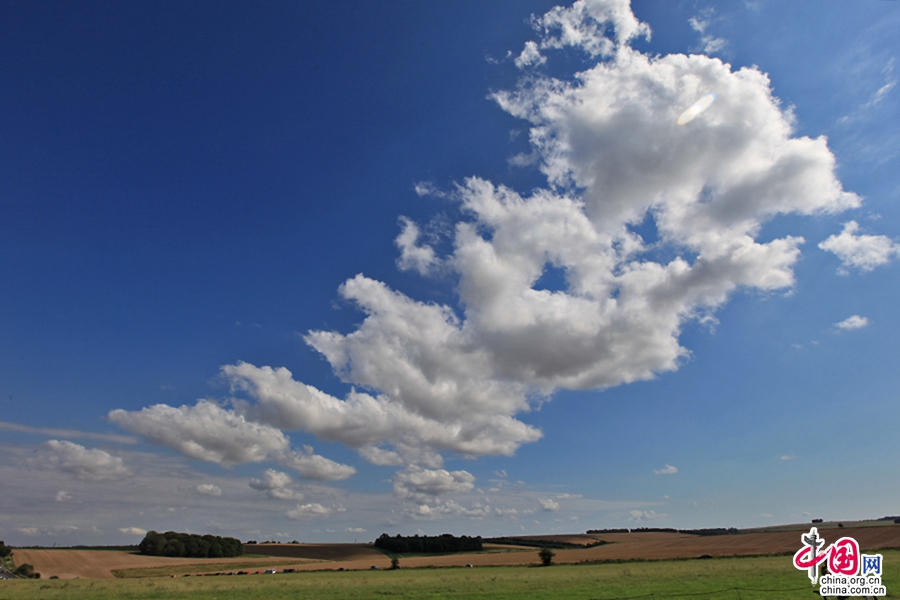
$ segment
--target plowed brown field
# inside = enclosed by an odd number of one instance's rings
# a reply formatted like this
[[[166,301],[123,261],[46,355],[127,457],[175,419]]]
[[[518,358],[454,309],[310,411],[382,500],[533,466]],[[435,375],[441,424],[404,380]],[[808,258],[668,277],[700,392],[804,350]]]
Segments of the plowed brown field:
[[[386,558],[383,553],[374,549],[371,545],[355,544],[258,544],[245,547],[245,552],[255,554],[264,554],[268,556],[310,559],[320,561],[335,561],[376,560]]]
[[[800,536],[805,530],[798,529],[711,536],[655,532],[530,537],[577,544],[588,544],[603,540],[610,543],[601,546],[555,550],[555,563],[627,560],[655,560],[693,558],[703,555],[718,557],[793,553],[800,548]],[[114,570],[179,565],[196,565],[196,573],[208,572],[213,569],[222,570],[223,559],[177,559],[145,556],[113,551],[53,549],[49,550],[15,550],[16,564],[28,562],[45,577],[111,578]],[[230,559],[235,563],[257,563],[262,570],[277,559],[279,569],[316,570],[389,568],[391,559],[370,546],[359,544],[261,544],[248,547],[248,553],[268,554],[269,558],[244,558]],[[408,557],[400,560],[403,568],[429,567],[526,565],[539,563],[537,549],[486,544],[484,553]],[[885,524],[881,526],[852,526],[841,528],[820,527],[820,533],[829,544],[844,536],[855,538],[864,552],[900,547],[900,525]],[[291,559],[297,559],[299,564],[284,564]]]

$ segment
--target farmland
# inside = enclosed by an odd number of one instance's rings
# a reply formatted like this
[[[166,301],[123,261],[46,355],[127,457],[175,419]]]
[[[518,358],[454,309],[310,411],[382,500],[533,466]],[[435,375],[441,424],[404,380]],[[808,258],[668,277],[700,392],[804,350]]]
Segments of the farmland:
[[[555,551],[554,567],[537,569],[538,555],[536,547],[486,543],[483,552],[440,555],[401,555],[401,571],[389,571],[390,557],[365,544],[260,544],[247,547],[250,555],[228,560],[153,557],[112,550],[58,549],[15,549],[16,563],[31,562],[44,577],[39,580],[0,582],[0,598],[162,598],[171,596],[197,598],[367,598],[385,594],[400,598],[615,598],[645,594],[703,593],[702,598],[765,598],[809,598],[809,581],[790,564],[789,555],[798,549],[803,526],[728,535],[705,536],[668,532],[601,533],[521,538],[525,544],[543,541],[570,545]],[[895,595],[900,588],[900,525],[868,522],[839,527],[835,524],[820,524],[820,532],[829,543],[843,536],[855,537],[864,552],[883,552],[885,563],[884,583]],[[247,571],[252,575],[215,577],[209,576]],[[279,570],[278,575],[255,575],[270,568]],[[62,579],[47,581],[52,574]],[[780,590],[778,594],[758,590]],[[707,555],[710,560],[694,560]]]
[[[458,600],[476,598],[529,600],[534,599],[610,599],[652,594],[664,597],[690,593],[691,597],[715,600],[734,599],[811,598],[810,587],[806,577],[791,566],[787,556],[617,563],[539,567],[496,567],[386,571],[319,572],[253,576],[170,578],[127,580],[39,580],[6,582],[0,589],[1,597],[11,600],[54,599],[170,598],[227,599],[247,599],[314,598],[324,600],[357,599],[387,596],[402,599]],[[900,589],[899,551],[885,551],[885,563],[894,567],[885,574],[884,580],[889,591]]]

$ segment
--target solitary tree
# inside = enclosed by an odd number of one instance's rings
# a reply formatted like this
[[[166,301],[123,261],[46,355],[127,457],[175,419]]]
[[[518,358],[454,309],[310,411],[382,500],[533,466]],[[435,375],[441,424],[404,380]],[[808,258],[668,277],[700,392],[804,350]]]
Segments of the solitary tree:
[[[543,547],[539,552],[539,556],[541,560],[543,566],[549,566],[552,564],[552,560],[555,554],[551,549],[547,547]]]

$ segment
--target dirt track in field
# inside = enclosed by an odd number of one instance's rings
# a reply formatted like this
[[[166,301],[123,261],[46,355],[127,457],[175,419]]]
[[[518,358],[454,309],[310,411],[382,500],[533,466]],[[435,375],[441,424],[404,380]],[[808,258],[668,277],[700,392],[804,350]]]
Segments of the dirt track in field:
[[[658,532],[647,532],[554,536],[539,536],[528,538],[587,545],[602,540],[610,543],[590,548],[555,549],[555,563],[575,563],[597,561],[681,559],[708,555],[716,557],[793,553],[800,548],[800,536],[807,530],[793,530],[745,533],[711,536]],[[179,559],[143,556],[113,551],[53,549],[49,550],[15,550],[16,563],[29,562],[44,577],[112,578],[112,571],[122,569],[197,564],[196,574],[205,572],[203,564],[225,564],[229,559]],[[234,562],[258,562],[260,570],[267,568],[267,561],[297,559],[299,564],[281,564],[277,569],[292,568],[299,571],[314,570],[363,570],[374,566],[383,569],[390,567],[390,559],[370,546],[362,544],[261,544],[245,547],[249,554],[268,554],[268,558],[236,558]],[[539,564],[538,549],[485,544],[487,552],[475,554],[458,554],[443,556],[419,556],[400,559],[403,568],[477,566],[505,566]],[[867,552],[888,548],[900,548],[900,525],[883,525],[836,528],[820,527],[820,534],[829,544],[844,536],[856,539],[862,551]]]

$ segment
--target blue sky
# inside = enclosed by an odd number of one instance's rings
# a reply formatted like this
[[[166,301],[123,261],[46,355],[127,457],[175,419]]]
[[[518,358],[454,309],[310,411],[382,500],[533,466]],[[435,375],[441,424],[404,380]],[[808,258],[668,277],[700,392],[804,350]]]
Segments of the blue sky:
[[[881,0],[813,6],[802,2],[633,2],[600,0],[556,7],[553,2],[108,3],[6,3],[0,6],[0,216],[0,478],[0,536],[12,545],[135,542],[149,529],[209,532],[251,539],[350,541],[391,533],[505,534],[571,532],[610,527],[748,527],[820,518],[846,520],[898,514],[897,387],[897,260],[900,250],[896,36],[900,4]],[[688,121],[685,110],[712,93],[715,99]]]

